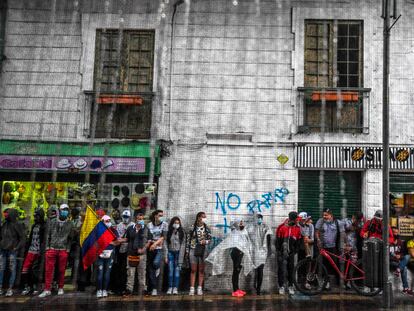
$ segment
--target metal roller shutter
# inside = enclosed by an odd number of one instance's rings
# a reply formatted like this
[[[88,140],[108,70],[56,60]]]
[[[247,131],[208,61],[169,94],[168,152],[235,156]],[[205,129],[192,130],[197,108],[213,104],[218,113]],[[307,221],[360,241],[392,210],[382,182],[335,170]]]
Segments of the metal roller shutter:
[[[413,193],[414,191],[414,174],[393,173],[391,174],[390,175],[390,192],[401,193]]]
[[[332,209],[335,217],[342,218],[341,213],[342,206],[347,207],[345,209],[347,217],[351,217],[353,213],[361,210],[361,173],[345,171],[341,172],[337,171],[324,171],[324,175],[323,192],[320,191],[320,171],[303,171],[299,171],[298,202],[298,211],[306,211],[315,221],[321,217],[319,200],[323,197],[323,207],[328,207]]]

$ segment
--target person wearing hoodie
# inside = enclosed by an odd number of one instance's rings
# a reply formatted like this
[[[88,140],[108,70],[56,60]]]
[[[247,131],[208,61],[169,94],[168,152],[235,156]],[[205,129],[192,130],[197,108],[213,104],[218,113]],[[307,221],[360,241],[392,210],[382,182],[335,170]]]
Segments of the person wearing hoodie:
[[[286,278],[288,282],[288,291],[291,296],[295,293],[293,285],[294,257],[298,252],[302,237],[300,228],[297,223],[298,216],[297,212],[292,211],[288,215],[288,219],[278,226],[276,233],[276,246],[278,262],[278,272],[279,294],[283,295],[285,292]]]
[[[35,210],[34,217],[34,223],[31,229],[29,236],[27,248],[27,252],[25,257],[21,274],[21,280],[24,286],[22,293],[24,295],[28,295],[32,290],[35,295],[37,292],[40,279],[40,274],[42,269],[40,269],[41,255],[44,251],[44,242],[45,220],[45,214],[43,209],[40,208]]]
[[[51,288],[56,261],[58,261],[59,276],[58,279],[58,295],[63,295],[64,293],[63,287],[64,283],[65,271],[70,247],[71,243],[73,223],[68,219],[69,215],[69,206],[66,204],[61,204],[58,213],[58,217],[51,219],[47,224],[45,232],[45,243],[46,247],[45,258],[45,283],[44,290],[38,297],[43,298],[51,295]]]
[[[5,296],[13,296],[13,288],[16,277],[16,256],[18,250],[24,247],[25,243],[25,234],[21,225],[17,221],[18,214],[16,210],[11,208],[8,208],[3,211],[4,221],[1,228],[0,233],[1,234],[0,239],[0,295],[4,294],[3,293],[3,282],[5,269],[8,264],[10,275],[8,285],[8,289]]]

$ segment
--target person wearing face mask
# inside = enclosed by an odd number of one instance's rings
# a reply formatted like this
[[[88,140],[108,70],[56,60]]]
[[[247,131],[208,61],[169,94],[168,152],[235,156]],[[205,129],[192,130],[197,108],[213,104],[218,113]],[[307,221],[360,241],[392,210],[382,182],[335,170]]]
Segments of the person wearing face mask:
[[[65,271],[70,247],[73,234],[73,223],[69,219],[69,206],[66,204],[60,204],[58,215],[56,218],[50,219],[47,223],[45,231],[45,245],[46,249],[45,256],[45,283],[43,292],[38,297],[43,298],[51,295],[51,288],[55,267],[56,261],[58,261],[58,295],[63,295],[64,293],[63,287],[64,283]]]
[[[297,223],[298,216],[297,212],[292,211],[288,215],[288,219],[278,226],[276,233],[276,249],[277,251],[279,294],[284,295],[286,286],[287,284],[289,296],[295,294],[293,283],[294,259],[299,249],[300,241],[302,237],[300,229]]]
[[[146,273],[146,251],[152,238],[151,234],[144,222],[144,216],[142,213],[138,213],[136,217],[135,225],[129,226],[126,232],[125,239],[120,241],[126,241],[128,244],[127,255],[128,253],[127,266],[127,279],[126,290],[123,296],[129,296],[133,294],[136,273],[138,273],[139,294],[141,295],[144,293],[146,285],[145,283]]]
[[[213,265],[212,270],[212,275],[219,275],[231,269],[228,258],[231,258],[233,268],[232,283],[233,290],[232,295],[234,297],[242,297],[247,293],[239,288],[239,278],[241,270],[243,269],[246,276],[255,268],[252,258],[252,244],[247,229],[245,229],[245,222],[241,219],[234,222],[231,226],[231,231],[221,243],[213,249],[206,259],[209,262]]]
[[[164,243],[164,253],[165,260],[168,265],[168,282],[169,286],[167,291],[167,295],[173,294],[177,296],[180,279],[180,275],[181,269],[184,259],[186,243],[186,236],[184,231],[182,227],[180,218],[176,216],[171,219],[169,225],[167,236]]]
[[[156,297],[158,287],[160,270],[162,259],[163,254],[162,250],[165,238],[168,231],[168,225],[164,218],[162,210],[156,210],[151,214],[150,221],[148,224],[148,229],[152,236],[151,244],[147,254],[147,262],[149,273],[149,284],[152,291],[151,295]]]
[[[252,225],[247,227],[247,228],[252,245],[252,257],[253,263],[255,267],[255,273],[254,286],[257,295],[261,295],[261,287],[263,279],[263,273],[265,264],[267,259],[271,254],[271,230],[267,224],[263,223],[263,215],[259,214],[256,214],[253,216],[255,221]]]
[[[98,271],[97,276],[97,290],[96,294],[97,298],[104,298],[108,296],[107,290],[109,285],[111,272],[112,267],[114,259],[114,247],[120,243],[118,240],[118,234],[115,228],[112,226],[111,219],[108,215],[104,215],[101,219],[109,230],[111,230],[115,237],[114,239],[99,256],[97,260],[97,267]]]
[[[202,288],[204,280],[205,260],[208,254],[206,247],[211,240],[211,231],[207,224],[207,215],[203,212],[199,212],[194,223],[188,232],[187,240],[186,253],[189,258],[191,267],[190,282],[190,288],[189,295],[192,296],[195,294],[195,284],[197,271],[198,269],[198,280],[197,295],[203,295],[203,291]]]
[[[21,274],[21,280],[24,287],[21,295],[29,295],[33,289],[33,294],[36,294],[39,287],[39,282],[41,274],[40,263],[41,259],[41,255],[44,251],[43,247],[44,247],[45,216],[44,210],[40,208],[35,210],[34,217],[34,223],[32,227],[29,235],[27,252],[24,261]]]
[[[25,234],[22,226],[17,222],[18,215],[17,210],[12,208],[8,208],[3,211],[4,221],[1,227],[0,246],[0,294],[3,294],[3,282],[4,274],[6,266],[8,266],[10,271],[9,282],[9,287],[6,293],[6,296],[13,296],[13,287],[15,282],[16,276],[17,253],[25,244]]]
[[[341,249],[345,248],[349,248],[349,246],[345,232],[344,222],[334,218],[332,210],[329,208],[324,208],[322,217],[316,222],[315,229],[315,235],[317,243],[318,249],[323,248],[328,251],[335,254],[339,254]],[[330,263],[324,257],[324,265],[327,267],[329,275],[334,273],[337,285],[339,285],[340,278]],[[330,290],[330,282],[328,281],[324,289]],[[337,258],[333,258],[335,263],[338,263]]]
[[[125,292],[126,288],[127,276],[127,260],[128,242],[125,241],[119,244],[115,249],[115,259],[111,273],[111,277],[110,286],[111,290],[117,294],[121,294]],[[127,229],[134,224],[131,217],[131,211],[128,209],[124,209],[121,214],[121,222],[116,225],[116,230],[119,237],[125,238]]]

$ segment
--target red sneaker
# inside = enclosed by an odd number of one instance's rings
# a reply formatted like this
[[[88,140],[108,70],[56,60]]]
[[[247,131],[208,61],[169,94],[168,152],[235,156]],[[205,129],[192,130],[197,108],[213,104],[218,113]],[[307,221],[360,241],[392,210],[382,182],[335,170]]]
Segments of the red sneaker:
[[[407,288],[405,290],[404,288],[402,292],[403,294],[412,295],[410,296],[414,295],[413,291],[411,289]]]
[[[243,295],[241,296],[245,296],[246,294],[246,292],[240,289],[238,290],[237,291],[241,294]]]
[[[232,294],[233,297],[243,297],[243,295],[238,291],[234,291]]]

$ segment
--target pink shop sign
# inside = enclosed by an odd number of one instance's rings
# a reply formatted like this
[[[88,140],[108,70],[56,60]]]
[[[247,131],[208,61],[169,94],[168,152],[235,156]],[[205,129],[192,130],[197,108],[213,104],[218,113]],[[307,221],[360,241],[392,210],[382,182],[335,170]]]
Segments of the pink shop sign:
[[[0,158],[0,169],[33,170],[55,170],[64,171],[69,170],[98,172],[102,171],[111,172],[144,173],[146,169],[146,158],[117,158],[113,157],[109,158],[97,157],[58,157],[36,156],[28,156],[2,155]]]

